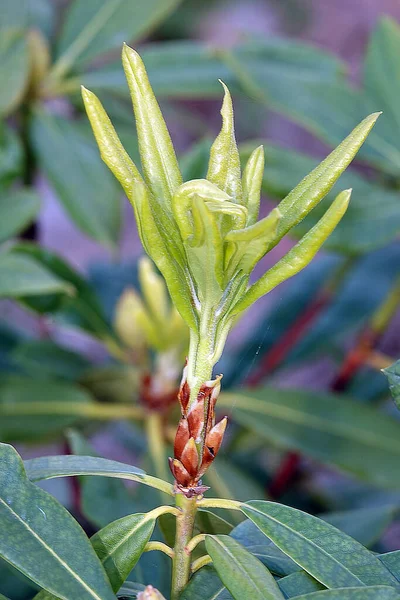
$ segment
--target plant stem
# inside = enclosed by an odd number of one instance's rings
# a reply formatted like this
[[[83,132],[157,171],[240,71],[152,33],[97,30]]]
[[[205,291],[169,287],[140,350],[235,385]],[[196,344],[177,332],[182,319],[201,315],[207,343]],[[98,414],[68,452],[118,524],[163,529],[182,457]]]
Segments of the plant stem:
[[[176,519],[176,535],[172,568],[172,577],[171,600],[178,600],[180,594],[188,582],[190,575],[190,554],[186,548],[193,536],[194,523],[197,509],[197,502],[196,498],[187,498],[182,494],[176,494],[176,506],[181,509],[181,513]]]

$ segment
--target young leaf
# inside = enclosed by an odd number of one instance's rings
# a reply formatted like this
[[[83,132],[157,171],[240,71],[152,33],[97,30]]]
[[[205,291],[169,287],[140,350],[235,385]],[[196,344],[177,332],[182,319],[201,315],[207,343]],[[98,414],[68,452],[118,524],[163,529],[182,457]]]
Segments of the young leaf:
[[[82,86],[82,96],[87,114],[91,124],[95,138],[99,147],[101,157],[122,186],[135,209],[134,195],[135,189],[135,183],[143,183],[143,180],[137,168],[123,147],[115,130],[110,120],[99,99],[90,91]]]
[[[242,180],[243,194],[243,205],[248,209],[248,217],[246,225],[250,226],[256,223],[258,218],[260,201],[261,189],[264,173],[264,166],[265,158],[263,146],[260,146],[254,150],[250,156],[245,167]]]
[[[250,501],[242,505],[243,512],[259,527],[261,531],[298,564],[313,577],[329,588],[374,585],[396,585],[397,581],[375,556],[360,544],[334,527],[315,517],[293,508],[265,501]]]
[[[258,262],[267,252],[273,243],[281,216],[278,208],[274,208],[269,215],[260,221],[250,226],[243,229],[233,229],[226,235],[225,240],[228,244],[225,256],[225,260],[228,267],[228,279],[232,273],[240,269],[247,273],[251,273],[253,269]]]
[[[304,218],[325,196],[330,190],[341,174],[348,166],[367,137],[381,113],[373,113],[362,121],[339,146],[292,190],[279,205],[279,209],[282,214],[282,218],[279,225],[276,243],[292,228]]]
[[[233,202],[240,203],[242,196],[242,191],[240,161],[239,154],[235,138],[232,100],[227,86],[222,82],[224,90],[224,98],[221,113],[223,120],[222,129],[211,147],[209,165],[207,175],[207,179],[232,197]]]
[[[123,64],[131,94],[135,114],[141,160],[145,179],[155,197],[162,199],[166,206],[170,208],[171,199],[175,191],[182,183],[182,179],[170,136],[158,104],[148,79],[144,64],[138,54],[132,49],[125,45],[122,54]]]
[[[298,273],[312,260],[327,238],[332,232],[340,221],[347,209],[350,200],[351,190],[345,190],[339,194],[325,214],[315,226],[280,260],[255,283],[249,289],[241,300],[233,307],[233,314],[237,314],[241,312],[261,297],[269,292],[282,282]],[[283,215],[278,222],[277,226],[279,231],[280,225],[284,217]]]
[[[25,461],[25,466],[28,477],[32,481],[37,481],[59,477],[89,475],[97,476],[114,477],[139,482],[161,490],[170,495],[173,495],[172,485],[162,480],[150,476],[140,469],[115,461],[97,457],[89,456],[76,456],[69,455],[65,456],[50,456],[32,459]]]
[[[244,598],[250,598],[253,600],[283,600],[283,596],[270,572],[262,565],[262,563],[232,538],[228,536],[206,536],[206,548],[213,561],[213,564],[221,580],[236,600],[240,600]]]
[[[14,449],[6,444],[0,444],[0,458],[2,466],[0,473],[0,514],[2,525],[2,535],[0,541],[0,555],[41,587],[60,598],[66,600],[74,597],[84,600],[113,600],[114,596],[106,575],[88,539],[78,524],[66,510],[49,494],[29,482],[26,477],[22,461]]]

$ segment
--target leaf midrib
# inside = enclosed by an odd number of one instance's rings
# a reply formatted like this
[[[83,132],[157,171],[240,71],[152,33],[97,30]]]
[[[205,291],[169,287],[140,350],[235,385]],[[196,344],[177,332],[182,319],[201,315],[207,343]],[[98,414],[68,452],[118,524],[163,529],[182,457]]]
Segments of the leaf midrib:
[[[244,503],[241,505],[257,513],[263,517],[269,519],[290,532],[299,538],[312,546],[324,554],[326,557],[334,562],[358,581],[364,588],[366,584],[360,580],[357,576],[342,563],[331,554],[312,540],[306,537],[296,530],[289,527],[289,526],[268,514],[268,515],[250,505]],[[327,585],[327,583],[314,573],[313,573],[307,568],[302,565],[300,561],[296,559],[296,563],[300,565],[303,569],[309,573],[322,584]],[[275,544],[290,558],[294,559],[274,541]]]
[[[0,499],[0,503],[4,505],[10,512],[39,542],[44,547],[46,551],[60,563],[62,567],[72,575],[74,579],[80,583],[84,589],[90,593],[91,596],[97,600],[104,600],[96,594],[66,562],[62,560],[60,556],[28,525],[1,497]],[[54,590],[50,593],[59,594],[59,590]],[[65,596],[63,597],[67,600]]]

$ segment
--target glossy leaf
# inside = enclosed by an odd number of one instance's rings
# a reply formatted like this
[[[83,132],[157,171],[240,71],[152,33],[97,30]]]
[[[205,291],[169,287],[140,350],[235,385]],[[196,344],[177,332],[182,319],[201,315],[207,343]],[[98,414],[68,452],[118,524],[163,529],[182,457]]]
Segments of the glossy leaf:
[[[389,570],[400,584],[400,550],[396,551],[390,552],[380,555],[379,558],[384,565]]]
[[[221,580],[236,600],[244,598],[251,598],[254,600],[283,600],[283,596],[270,572],[263,566],[261,562],[257,559],[232,538],[228,536],[206,536],[206,548],[213,561],[213,565],[217,572]]]
[[[261,530],[272,541],[306,571],[325,586],[330,588],[372,585],[396,585],[396,580],[387,569],[382,567],[379,559],[357,542],[332,526],[311,515],[298,510],[275,503],[262,501],[251,501],[241,506],[243,511]]]
[[[118,591],[139,559],[143,551],[153,532],[156,521],[153,515],[139,514],[129,515],[111,523],[95,534],[91,539],[91,543],[107,574],[114,592]]]
[[[17,234],[27,227],[35,218],[39,211],[41,205],[39,196],[34,192],[26,189],[10,192],[3,192],[0,196],[0,243]]]
[[[299,566],[271,542],[265,536],[251,520],[247,519],[241,523],[231,532],[231,536],[258,558],[273,574],[283,578],[301,570]]]
[[[400,408],[400,361],[397,361],[387,368],[382,371],[387,376],[390,390],[394,400],[398,408]]]
[[[380,413],[376,410],[347,398],[341,398],[332,394],[322,394],[297,390],[287,390],[271,388],[265,388],[256,392],[222,393],[219,399],[219,406],[232,409],[234,418],[243,426],[258,434],[261,438],[282,448],[298,450],[319,461],[338,467],[376,485],[391,488],[397,488],[399,479],[400,425],[396,420]]]
[[[27,480],[21,459],[13,448],[1,443],[0,450],[3,468],[0,475],[2,479],[1,485],[0,508],[3,535],[0,541],[0,555],[24,573],[39,585],[60,598],[67,600],[72,597],[94,600],[112,600],[114,596],[105,573],[85,534],[78,524],[64,508],[51,496]]]
[[[278,580],[278,585],[280,589],[284,594],[286,598],[294,598],[304,594],[308,594],[317,591],[325,589],[320,583],[309,575],[304,571],[299,571],[289,575]]]
[[[88,5],[85,0],[74,0],[69,8],[57,48],[57,60],[55,71],[65,73],[69,68],[73,67],[81,69],[101,54],[120,48],[122,44],[146,35],[176,8],[181,0],[150,0],[149,2],[132,4],[123,0],[112,0],[105,4],[100,0],[95,0]]]
[[[112,177],[100,160],[96,149],[87,133],[86,128],[82,128],[78,123],[68,121],[44,111],[35,111],[32,129],[33,143],[39,159],[40,165],[49,179],[65,209],[76,224],[82,231],[99,242],[109,246],[114,246],[118,240],[120,228],[120,192]]]
[[[218,576],[214,568],[210,566],[206,566],[193,575],[188,584],[180,595],[180,600],[233,600],[233,596],[229,592]]]
[[[360,589],[354,588],[346,588],[316,592],[309,594],[297,596],[297,600],[376,600],[398,600],[400,597],[398,593],[393,588],[386,586],[372,586]]]
[[[0,115],[5,116],[15,109],[22,100],[28,80],[29,64],[29,59],[27,43],[23,32],[15,29],[6,29],[1,31],[0,44],[0,80],[7,81],[7,85],[2,85],[0,93]],[[3,15],[8,13],[8,6],[1,11]]]
[[[91,404],[91,397],[81,389],[69,383],[52,381],[8,374],[2,376],[0,384],[0,439],[4,441],[42,441],[48,437],[59,433],[66,427],[70,426],[80,418],[80,408],[84,415],[84,409]]]
[[[36,261],[29,257],[21,256],[12,252],[3,252],[0,256],[0,297],[18,298],[24,296],[36,296],[41,294],[62,293],[73,293],[73,288],[61,279],[54,275]]]
[[[139,482],[161,490],[172,496],[172,488],[171,484],[147,475],[144,471],[135,467],[103,458],[87,456],[69,456],[50,456],[32,459],[25,462],[26,470],[29,478],[34,481],[59,477],[88,475],[114,477]]]

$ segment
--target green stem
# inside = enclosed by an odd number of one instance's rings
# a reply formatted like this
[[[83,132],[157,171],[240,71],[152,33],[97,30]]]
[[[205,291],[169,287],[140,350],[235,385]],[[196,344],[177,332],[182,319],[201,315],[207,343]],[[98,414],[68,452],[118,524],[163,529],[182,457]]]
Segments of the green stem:
[[[178,600],[180,594],[188,582],[190,575],[190,553],[186,548],[193,536],[194,523],[197,509],[196,498],[187,498],[182,494],[176,494],[176,506],[181,509],[181,513],[176,519],[176,535],[172,568],[172,577],[171,600]]]

